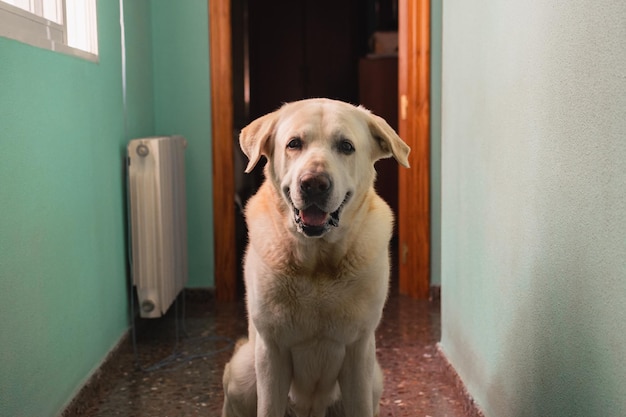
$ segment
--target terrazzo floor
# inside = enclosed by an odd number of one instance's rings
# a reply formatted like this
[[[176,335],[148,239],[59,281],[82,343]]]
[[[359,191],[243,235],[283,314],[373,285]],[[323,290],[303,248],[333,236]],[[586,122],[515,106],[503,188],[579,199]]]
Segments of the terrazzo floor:
[[[246,333],[245,309],[243,303],[217,303],[208,296],[188,293],[185,303],[178,301],[178,308],[172,307],[165,317],[158,319],[136,319],[136,344],[130,336],[122,343],[91,384],[85,388],[63,414],[64,417],[110,417],[114,416],[137,417],[157,417],[220,416],[223,398],[221,381],[224,364],[230,359],[234,342]],[[473,415],[446,362],[439,352],[436,345],[440,337],[440,315],[438,302],[417,301],[392,291],[386,305],[382,321],[377,332],[377,353],[385,378],[385,387],[381,403],[381,417],[399,416],[462,417]],[[176,344],[176,326],[181,336]],[[175,320],[177,309],[179,317],[185,316],[184,320]]]

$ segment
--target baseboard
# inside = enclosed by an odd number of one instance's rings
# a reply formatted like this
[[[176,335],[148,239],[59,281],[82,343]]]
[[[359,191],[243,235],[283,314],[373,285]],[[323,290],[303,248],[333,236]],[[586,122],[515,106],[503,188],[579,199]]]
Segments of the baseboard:
[[[131,328],[129,327],[122,335],[118,341],[103,359],[98,366],[86,380],[86,381],[64,408],[58,417],[80,417],[85,416],[85,411],[86,404],[90,404],[91,399],[101,397],[101,393],[110,388],[107,383],[109,381],[102,379],[102,375],[112,375],[115,371],[113,364],[122,362],[121,355],[128,354],[128,348],[133,345],[130,340],[131,336]],[[184,290],[184,296],[186,301],[194,303],[203,303],[212,301],[215,298],[214,289],[210,288],[189,288]],[[139,319],[138,311],[135,319]]]
[[[104,358],[98,366],[87,379],[83,385],[77,392],[59,415],[59,417],[74,417],[85,416],[85,406],[90,398],[98,398],[105,387],[106,381],[103,381],[102,376],[110,374],[114,364],[119,362],[119,358],[123,348],[128,350],[128,341],[130,337],[130,329],[127,329],[122,335],[118,341]]]
[[[211,287],[196,287],[194,288],[185,288],[184,292],[186,299],[186,301],[196,303],[202,303],[211,302],[215,300],[215,289]]]
[[[463,399],[462,405],[465,417],[485,417],[483,412],[468,391],[465,385],[454,368],[448,360],[440,344],[438,342],[437,347],[438,354],[441,358],[442,370],[447,379],[454,381],[457,390],[460,392]]]
[[[439,285],[431,285],[429,291],[429,301],[440,302],[441,298],[441,286]]]

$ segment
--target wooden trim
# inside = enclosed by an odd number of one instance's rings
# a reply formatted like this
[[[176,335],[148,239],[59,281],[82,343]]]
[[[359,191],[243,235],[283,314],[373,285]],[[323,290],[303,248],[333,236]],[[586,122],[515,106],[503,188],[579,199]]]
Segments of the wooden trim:
[[[234,122],[233,107],[231,42],[231,17],[230,0],[208,0],[209,12],[211,95],[213,170],[214,238],[215,268],[214,274],[216,299],[222,301],[231,301],[236,299],[236,260],[233,148],[233,126]]]
[[[414,298],[427,299],[429,295],[430,255],[430,171],[430,145],[429,141],[430,99],[430,0],[400,0],[399,7],[399,134],[413,148],[409,158],[411,169],[399,169],[399,228],[399,289],[402,294],[406,294]]]
[[[449,361],[440,342],[436,345],[437,351],[436,355],[441,359],[441,374],[446,381],[451,381],[456,388],[457,392],[459,392],[462,398],[461,403],[463,410],[463,415],[469,417],[485,417],[484,413],[469,392],[466,386],[458,374],[454,366]]]
[[[410,169],[399,168],[399,199],[399,282],[400,292],[415,298],[427,299],[429,295],[430,265],[430,209],[429,205],[430,179],[429,109],[430,97],[430,0],[400,0],[399,5],[399,50],[399,134],[411,146]],[[212,122],[213,132],[213,147],[215,271],[216,300],[236,300],[236,269],[233,146],[233,115],[230,0],[209,0],[209,9]]]

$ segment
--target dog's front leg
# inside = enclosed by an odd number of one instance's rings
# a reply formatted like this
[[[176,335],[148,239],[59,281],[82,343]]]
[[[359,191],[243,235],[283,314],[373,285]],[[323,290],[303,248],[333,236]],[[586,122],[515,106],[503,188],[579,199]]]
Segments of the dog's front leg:
[[[291,382],[292,370],[289,352],[282,351],[274,344],[266,341],[261,337],[257,335],[255,350],[255,366],[257,382],[257,417],[285,417],[288,400],[288,395]]]
[[[374,416],[374,402],[379,400],[374,398],[374,385],[376,361],[375,354],[375,343],[374,336],[372,335],[356,342],[347,348],[344,362],[339,377],[339,384],[341,392],[341,396],[344,408],[345,417],[370,417]]]

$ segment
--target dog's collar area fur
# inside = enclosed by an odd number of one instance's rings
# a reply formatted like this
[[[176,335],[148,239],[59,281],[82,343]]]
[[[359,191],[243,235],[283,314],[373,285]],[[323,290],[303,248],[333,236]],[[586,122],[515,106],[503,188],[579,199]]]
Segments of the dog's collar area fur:
[[[352,196],[352,192],[348,192],[338,209],[331,213],[325,212],[315,205],[311,205],[303,209],[297,209],[287,194],[287,197],[292,208],[294,216],[294,221],[298,231],[309,237],[319,237],[331,230],[332,227],[338,227],[341,213],[342,210]],[[319,212],[315,216],[325,216],[325,222],[313,225],[305,223],[302,212],[308,210],[315,210]]]

